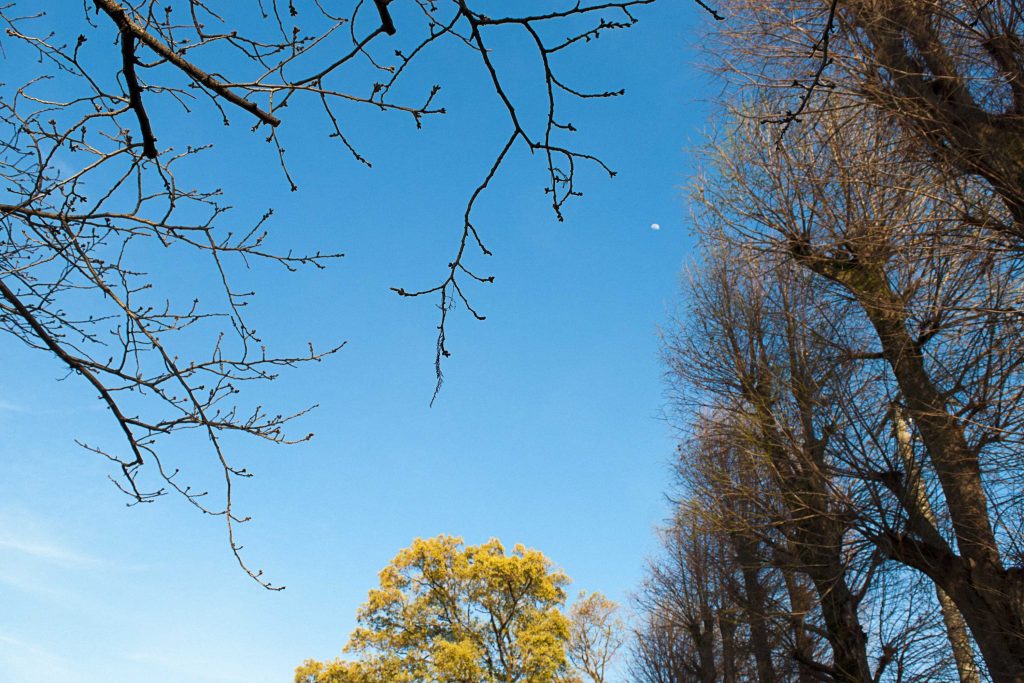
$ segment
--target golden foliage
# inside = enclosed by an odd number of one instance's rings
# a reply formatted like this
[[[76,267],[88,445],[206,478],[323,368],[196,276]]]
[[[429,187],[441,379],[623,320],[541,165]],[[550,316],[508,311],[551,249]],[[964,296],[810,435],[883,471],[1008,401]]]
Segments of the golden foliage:
[[[541,553],[517,544],[509,554],[497,538],[477,546],[466,546],[460,537],[443,536],[416,540],[379,573],[380,586],[372,590],[357,616],[359,623],[344,651],[358,655],[357,661],[318,662],[310,659],[296,670],[295,683],[511,683],[518,680],[533,683],[557,683],[570,680],[566,650],[570,637],[570,621],[563,612],[569,579]]]

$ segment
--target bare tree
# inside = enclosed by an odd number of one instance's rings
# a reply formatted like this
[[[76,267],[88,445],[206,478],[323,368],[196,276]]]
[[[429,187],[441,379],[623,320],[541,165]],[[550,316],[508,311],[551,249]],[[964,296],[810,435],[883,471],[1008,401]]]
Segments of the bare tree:
[[[238,270],[260,261],[287,269],[325,267],[338,253],[296,254],[267,235],[272,211],[249,224],[228,214],[230,203],[216,186],[194,182],[209,175],[211,140],[203,136],[206,122],[247,126],[276,152],[285,186],[298,190],[285,155],[288,113],[302,107],[321,112],[324,132],[355,164],[371,165],[344,125],[348,111],[361,107],[405,117],[417,126],[444,113],[438,84],[409,79],[415,63],[441,43],[462,46],[470,64],[479,65],[505,116],[506,134],[482,165],[479,184],[468,198],[450,259],[437,283],[416,289],[394,288],[400,296],[436,296],[440,311],[436,353],[437,389],[441,386],[447,317],[457,303],[482,320],[468,299],[468,284],[494,281],[472,270],[471,254],[490,255],[474,223],[474,205],[517,145],[539,158],[553,212],[560,218],[566,202],[580,194],[575,171],[583,163],[615,175],[598,157],[571,144],[575,128],[563,113],[565,101],[618,96],[622,90],[587,92],[575,87],[560,63],[561,57],[603,35],[634,26],[637,11],[655,0],[618,0],[588,4],[566,2],[535,14],[495,12],[472,0],[355,1],[330,5],[312,0],[269,0],[229,3],[218,10],[203,0],[84,0],[80,3],[0,2],[7,81],[0,89],[0,327],[7,336],[55,358],[96,392],[124,437],[123,446],[85,445],[115,463],[115,482],[135,502],[148,502],[170,490],[205,512],[225,519],[232,549],[242,568],[268,588],[272,586],[242,562],[233,527],[244,519],[232,506],[232,486],[249,472],[229,452],[226,435],[245,434],[283,444],[309,436],[288,437],[283,428],[293,417],[239,401],[242,384],[273,379],[281,368],[321,360],[341,348],[336,344],[284,354],[271,351],[244,315],[253,293],[236,283]],[[490,47],[497,35],[511,35],[541,67],[537,94],[546,105],[536,119],[527,115]],[[198,431],[224,479],[218,503],[180,475],[174,449],[160,444],[176,433]],[[177,262],[206,264],[193,292],[169,286]],[[61,21],[54,25],[45,10],[59,13]],[[206,278],[217,284],[220,293],[210,294]]]
[[[570,635],[566,650],[566,655],[573,668],[587,676],[594,683],[608,683],[607,672],[625,641],[625,624],[619,616],[619,605],[599,593],[588,594],[581,592],[569,610]]]
[[[1008,214],[1003,220],[985,220],[986,228],[1020,244],[1024,170],[1020,146],[1024,132],[1024,43],[1021,39],[1023,15],[1018,0],[726,0],[720,9],[730,20],[722,24],[722,72],[742,88],[756,89],[762,106],[746,112],[771,128],[776,143],[784,136],[801,137],[801,121],[810,121],[817,111],[866,105],[887,112],[914,148],[953,175],[965,175],[981,181],[1002,202]]]
[[[701,529],[699,519],[692,507],[681,506],[672,522],[662,531],[663,555],[651,564],[648,577],[638,597],[639,605],[646,618],[637,638],[634,654],[634,674],[645,683],[692,680],[708,683],[715,683],[723,670],[735,671],[737,667],[735,635],[727,616],[729,593],[724,587],[729,571],[722,557],[716,536]],[[720,632],[721,617],[726,617],[727,629]],[[727,663],[723,659],[723,655],[731,657]]]
[[[919,515],[929,524],[938,529],[939,523],[923,485],[920,469],[914,451],[912,429],[904,414],[903,407],[894,402],[892,419],[895,441],[905,479],[903,487],[908,498],[906,505],[912,510],[914,515]],[[958,673],[961,683],[978,683],[980,678],[966,625],[961,614],[952,600],[940,586],[936,585],[935,590]]]
[[[843,315],[823,314],[857,338],[838,359],[854,370],[856,391],[838,401],[843,408],[845,425],[838,433],[852,474],[864,484],[853,508],[863,513],[861,532],[886,555],[930,576],[960,609],[996,680],[1016,680],[1015,650],[1022,645],[1016,571],[1005,568],[1004,552],[1015,554],[1013,542],[993,524],[1017,524],[1019,504],[1008,482],[1019,476],[1019,464],[1003,445],[1015,441],[1019,415],[1019,345],[1015,250],[1001,250],[988,229],[961,223],[965,204],[997,216],[999,198],[963,177],[948,177],[946,168],[927,164],[906,147],[905,140],[885,115],[864,111],[822,114],[812,127],[804,123],[802,138],[777,149],[763,145],[763,136],[750,134],[739,162],[735,147],[723,158],[729,183],[727,193],[714,192],[709,202],[731,202],[730,230],[743,239],[788,258],[821,280],[821,300]],[[907,458],[891,439],[883,444],[877,429],[893,419],[887,408],[897,394],[921,437],[922,449],[915,455],[941,499],[948,528],[940,528],[923,513],[919,495],[907,488]],[[1001,462],[999,473],[981,463]]]
[[[742,622],[749,627],[749,646],[760,680],[900,680],[909,675],[921,680],[945,680],[951,658],[942,655],[942,642],[965,644],[946,616],[956,617],[935,600],[922,599],[919,581],[885,557],[873,540],[879,529],[892,527],[892,507],[882,499],[889,491],[883,464],[888,454],[871,452],[878,444],[859,432],[850,401],[874,398],[857,384],[874,378],[845,372],[851,354],[848,337],[836,331],[851,308],[822,296],[821,284],[771,255],[721,245],[704,258],[688,327],[677,338],[669,359],[697,412],[686,414],[696,435],[681,448],[680,474],[706,529],[716,529],[743,577],[746,591],[734,591]],[[958,668],[971,657],[969,643],[956,659]],[[817,633],[829,644],[823,652]]]
[[[668,615],[659,610],[654,610],[645,615],[645,622],[634,632],[631,651],[630,670],[634,680],[644,683],[682,683],[693,679],[692,675],[691,643],[684,633],[681,626]]]
[[[1019,534],[1022,519],[1020,442],[1021,378],[1020,310],[1021,138],[1021,9],[1016,2],[918,2],[839,0],[736,0],[722,4],[728,17],[712,57],[730,83],[721,110],[728,118],[708,176],[697,182],[698,225],[706,238],[685,333],[670,350],[670,363],[689,408],[683,419],[699,436],[683,450],[684,477],[710,517],[755,564],[782,571],[793,617],[819,612],[831,660],[807,662],[800,676],[857,680],[946,678],[953,667],[962,681],[982,678],[974,659],[975,643],[994,681],[1024,681],[1024,601]],[[814,588],[810,602],[799,588],[801,576]],[[879,657],[872,668],[867,651],[876,647]]]
[[[813,588],[795,560],[786,532],[779,533],[788,518],[782,506],[783,497],[773,482],[763,456],[739,444],[745,440],[730,425],[731,417],[720,412],[715,420],[705,418],[698,421],[698,438],[686,448],[679,462],[679,476],[702,512],[703,525],[723,535],[730,561],[736,568],[738,579],[733,589],[737,610],[736,618],[749,630],[748,647],[755,666],[757,680],[766,682],[783,679],[815,680],[825,668],[827,658],[822,641],[816,634],[824,632]]]
[[[713,390],[710,399],[720,401],[715,407],[731,414],[724,434],[703,438],[702,448],[746,450],[747,465],[765,472],[766,485],[742,492],[747,495],[776,498],[769,519],[784,540],[775,542],[775,552],[810,578],[814,586],[832,650],[831,674],[839,680],[866,682],[874,678],[867,657],[867,637],[857,615],[862,592],[850,583],[847,536],[849,525],[845,497],[830,475],[828,457],[832,408],[820,369],[829,351],[806,343],[814,330],[806,306],[802,306],[799,282],[778,268],[767,282],[755,261],[741,251],[709,253],[699,278],[694,285],[692,318],[696,325],[673,358],[676,371],[693,385]],[[721,482],[736,475],[731,471],[712,475]],[[734,522],[746,523],[748,516],[730,515]]]

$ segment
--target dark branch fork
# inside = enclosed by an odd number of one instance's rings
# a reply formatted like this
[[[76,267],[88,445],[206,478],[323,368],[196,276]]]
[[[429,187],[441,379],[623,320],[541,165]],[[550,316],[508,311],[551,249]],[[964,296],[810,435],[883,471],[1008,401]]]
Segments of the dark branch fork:
[[[264,111],[256,104],[237,95],[228,84],[222,82],[182,57],[131,19],[125,9],[116,0],[93,0],[96,6],[108,15],[117,26],[122,36],[130,35],[151,49],[158,55],[179,69],[197,83],[209,89],[228,102],[249,112],[262,122],[275,127],[280,124],[280,119],[268,112]]]

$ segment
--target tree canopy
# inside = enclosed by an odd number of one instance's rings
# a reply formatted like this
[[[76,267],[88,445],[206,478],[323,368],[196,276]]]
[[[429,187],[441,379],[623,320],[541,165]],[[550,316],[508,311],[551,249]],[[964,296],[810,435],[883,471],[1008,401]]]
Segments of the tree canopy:
[[[607,642],[621,642],[621,623],[614,620],[615,605],[597,593],[582,601],[570,620],[563,610],[570,579],[540,552],[517,544],[509,554],[497,538],[477,546],[466,546],[459,537],[443,536],[418,540],[402,551],[379,574],[380,583],[358,612],[358,627],[343,650],[357,658],[325,662],[309,660],[296,669],[295,683],[518,683],[571,683],[582,680],[571,665],[566,649],[572,641],[574,658],[602,672],[609,659]],[[602,634],[585,641],[580,634],[593,632],[598,625]]]

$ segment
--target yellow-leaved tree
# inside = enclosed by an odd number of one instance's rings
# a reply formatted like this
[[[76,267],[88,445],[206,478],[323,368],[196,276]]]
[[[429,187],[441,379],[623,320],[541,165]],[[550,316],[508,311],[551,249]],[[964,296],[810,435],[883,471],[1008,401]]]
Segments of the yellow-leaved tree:
[[[431,539],[417,539],[380,572],[380,587],[372,591],[358,613],[358,627],[343,650],[356,658],[326,662],[308,660],[296,670],[295,683],[569,683],[582,680],[571,667],[567,654],[571,633],[571,620],[563,613],[569,577],[552,567],[552,562],[541,553],[517,544],[509,554],[497,538],[476,546],[466,546],[461,538],[442,535]]]

